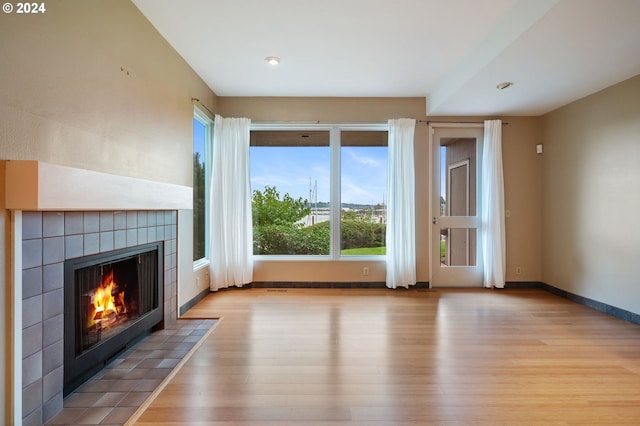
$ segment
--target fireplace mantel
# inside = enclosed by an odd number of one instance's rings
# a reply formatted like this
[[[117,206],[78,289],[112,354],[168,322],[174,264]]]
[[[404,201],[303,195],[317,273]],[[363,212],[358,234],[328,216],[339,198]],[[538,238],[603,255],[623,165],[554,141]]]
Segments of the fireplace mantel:
[[[190,187],[69,167],[39,161],[21,160],[12,160],[6,162],[6,180],[5,207],[10,210],[35,211],[149,210],[171,210],[192,209],[192,191]]]

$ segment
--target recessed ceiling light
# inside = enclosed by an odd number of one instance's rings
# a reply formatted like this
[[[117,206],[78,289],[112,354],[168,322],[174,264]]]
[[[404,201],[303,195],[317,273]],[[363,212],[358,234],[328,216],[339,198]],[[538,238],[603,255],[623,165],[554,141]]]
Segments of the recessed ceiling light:
[[[278,65],[280,62],[280,58],[275,56],[269,56],[265,58],[265,60],[266,62],[271,65]]]
[[[514,85],[513,84],[512,82],[502,82],[496,86],[497,89],[502,90],[506,89]]]

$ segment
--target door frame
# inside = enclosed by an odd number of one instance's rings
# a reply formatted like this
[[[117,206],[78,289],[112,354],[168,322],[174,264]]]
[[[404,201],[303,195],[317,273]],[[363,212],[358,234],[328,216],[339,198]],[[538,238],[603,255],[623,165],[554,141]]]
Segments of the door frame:
[[[452,123],[429,123],[429,184],[428,209],[429,213],[428,217],[429,271],[429,288],[438,287],[437,283],[434,283],[434,276],[435,268],[440,266],[434,264],[435,255],[434,250],[435,227],[432,221],[436,216],[434,200],[434,192],[440,195],[440,190],[437,186],[434,177],[434,144],[436,139],[434,136],[436,129],[441,129],[464,130],[473,129],[480,130],[484,129],[484,123]],[[476,166],[477,185],[476,206],[476,214],[479,215],[480,211],[480,190],[482,183],[480,180],[480,169],[483,138],[478,135],[476,151],[477,155]],[[480,244],[480,236],[481,232],[480,225],[478,225],[477,232],[477,251],[476,268],[482,269],[482,256]],[[478,287],[482,287],[482,283],[480,279]],[[440,287],[447,287],[445,284]],[[477,287],[474,283],[473,288]]]

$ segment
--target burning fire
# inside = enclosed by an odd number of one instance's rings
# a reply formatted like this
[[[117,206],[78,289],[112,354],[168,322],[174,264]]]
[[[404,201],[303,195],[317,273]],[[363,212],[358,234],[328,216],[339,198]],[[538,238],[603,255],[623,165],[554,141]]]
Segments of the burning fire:
[[[113,270],[109,270],[103,276],[101,285],[94,291],[91,301],[91,312],[88,318],[89,326],[98,325],[102,328],[115,321],[117,317],[127,312],[124,299],[125,293],[119,290],[118,286],[114,280]]]

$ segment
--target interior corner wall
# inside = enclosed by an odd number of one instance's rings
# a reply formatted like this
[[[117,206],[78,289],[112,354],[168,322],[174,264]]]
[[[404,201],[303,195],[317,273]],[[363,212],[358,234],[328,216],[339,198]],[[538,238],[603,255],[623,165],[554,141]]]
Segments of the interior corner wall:
[[[178,305],[178,315],[180,316],[182,310],[201,297],[203,293],[209,291],[209,273],[208,264],[202,266],[195,270],[193,266],[193,243],[192,239],[193,231],[193,210],[178,210],[178,228],[180,231],[178,237],[178,246],[179,260],[182,266],[178,268],[178,276],[179,290],[177,295]],[[188,232],[189,238],[181,238],[180,232],[184,233]]]
[[[194,107],[191,98],[198,98],[210,109],[217,110],[217,97],[129,0],[90,1],[67,0],[47,3],[47,13],[34,15],[2,14],[0,26],[0,56],[2,63],[0,71],[0,160],[36,160],[72,167],[186,186],[192,186],[193,166],[193,143],[192,124]],[[10,285],[4,272],[10,263],[8,248],[8,213],[0,207],[0,259],[2,292]],[[179,246],[192,245],[192,228],[178,228]],[[178,270],[192,271],[192,259],[178,253]],[[10,375],[3,357],[2,369],[6,379]],[[2,344],[10,345],[9,337],[3,331]],[[4,394],[3,402],[11,399],[10,394]],[[1,181],[4,188],[4,172]]]
[[[537,117],[505,117],[502,134],[503,164],[505,203],[505,209],[509,211],[509,217],[505,217],[506,249],[506,282],[539,282],[541,275],[541,260],[540,256],[541,238],[541,222],[540,213],[541,187],[540,176],[542,159],[536,152],[535,145],[541,143],[541,119]]]
[[[640,227],[637,222],[640,209],[640,106],[640,75],[549,113],[543,117],[543,137],[544,147],[542,177],[542,282],[568,292],[640,315]]]

